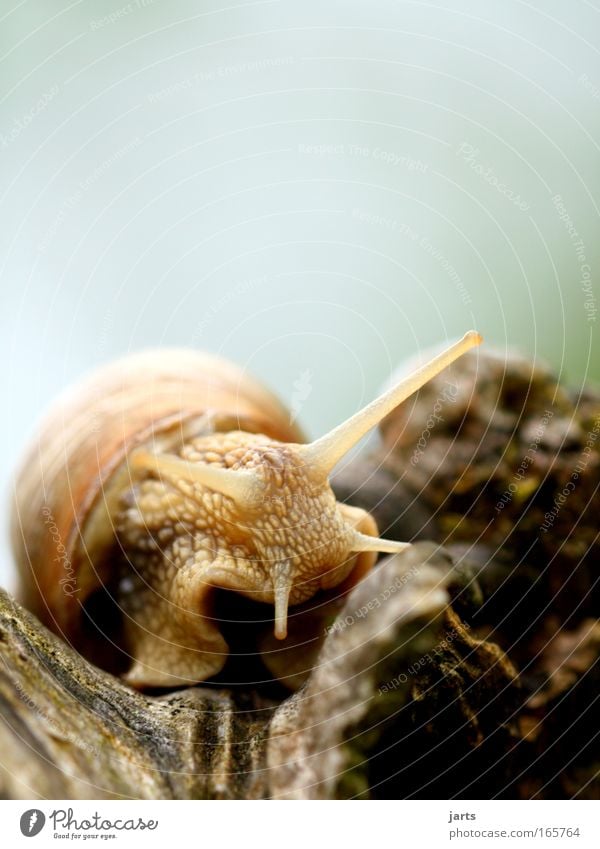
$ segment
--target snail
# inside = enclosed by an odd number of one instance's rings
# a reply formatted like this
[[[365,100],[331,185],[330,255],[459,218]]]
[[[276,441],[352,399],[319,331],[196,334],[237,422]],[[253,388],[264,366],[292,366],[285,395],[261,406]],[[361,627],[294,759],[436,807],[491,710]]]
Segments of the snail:
[[[16,477],[12,531],[24,605],[83,654],[96,660],[93,646],[103,641],[129,660],[119,673],[134,688],[181,686],[206,680],[220,673],[228,657],[228,646],[214,612],[215,590],[227,590],[274,607],[274,636],[280,641],[286,638],[288,609],[332,588],[345,593],[371,569],[379,552],[400,553],[410,544],[379,538],[376,523],[368,512],[336,501],[328,476],[342,457],[394,408],[481,339],[474,330],[324,436],[307,444],[278,399],[241,369],[219,357],[186,350],[159,350],[130,355],[99,369],[60,399],[46,418]],[[108,593],[121,620],[118,646],[104,623],[95,622],[92,600],[99,593]]]

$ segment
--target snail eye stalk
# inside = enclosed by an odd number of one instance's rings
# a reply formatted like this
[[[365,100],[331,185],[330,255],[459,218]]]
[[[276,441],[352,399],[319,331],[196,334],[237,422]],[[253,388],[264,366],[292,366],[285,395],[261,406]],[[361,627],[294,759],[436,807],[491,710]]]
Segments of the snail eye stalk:
[[[173,455],[165,454],[156,454],[143,450],[133,453],[129,461],[133,467],[153,472],[160,476],[170,479],[178,479],[200,484],[231,498],[240,506],[250,508],[256,506],[264,496],[264,484],[255,473],[245,469],[233,470],[203,463],[192,463]]]
[[[483,342],[480,334],[472,330],[465,334],[463,338],[433,358],[430,362],[422,366],[347,420],[322,437],[311,443],[297,446],[298,454],[317,476],[325,478],[329,475],[335,466],[367,433],[400,404],[449,365],[469,350]]]

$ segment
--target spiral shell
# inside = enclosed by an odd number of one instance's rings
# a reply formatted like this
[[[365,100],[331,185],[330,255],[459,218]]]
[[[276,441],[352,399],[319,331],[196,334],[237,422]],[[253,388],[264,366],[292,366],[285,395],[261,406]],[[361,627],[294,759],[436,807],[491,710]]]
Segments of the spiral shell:
[[[97,370],[61,397],[45,420],[16,477],[11,533],[20,573],[22,602],[49,626],[70,641],[77,636],[82,604],[108,577],[115,540],[113,520],[115,502],[134,475],[127,462],[131,450],[145,444],[169,449],[196,435],[237,429],[253,433],[259,432],[282,441],[303,441],[302,435],[276,397],[236,365],[216,356],[182,349],[167,349],[133,354]]]

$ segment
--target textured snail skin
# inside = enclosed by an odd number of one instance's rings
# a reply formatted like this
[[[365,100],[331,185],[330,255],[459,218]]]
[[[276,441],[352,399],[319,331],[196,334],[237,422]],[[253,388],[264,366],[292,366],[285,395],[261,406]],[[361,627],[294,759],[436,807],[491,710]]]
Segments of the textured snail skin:
[[[101,653],[109,648],[128,658],[128,666],[119,670],[130,684],[139,688],[179,686],[208,679],[223,669],[229,650],[214,611],[215,589],[231,590],[258,602],[274,605],[274,635],[280,641],[287,637],[288,606],[309,600],[320,591],[338,587],[345,592],[374,566],[377,551],[400,552],[409,544],[378,538],[375,520],[365,511],[336,502],[328,477],[336,463],[373,427],[403,400],[482,339],[473,331],[321,438],[307,445],[278,399],[241,369],[219,358],[187,350],[158,351],[130,356],[96,372],[60,400],[41,428],[16,480],[12,527],[14,547],[22,581],[21,600],[49,626],[100,665],[109,665]],[[108,618],[96,620],[89,603],[101,593],[112,600],[111,615],[122,624],[116,641]]]
[[[240,507],[233,499],[181,478],[145,480],[139,486],[133,506],[120,511],[117,520],[118,536],[140,577],[127,579],[128,592],[120,592],[120,603],[127,616],[127,640],[136,661],[125,677],[136,686],[170,684],[175,679],[201,681],[221,671],[229,650],[210,611],[214,587],[235,591],[256,601],[274,604],[273,566],[286,562],[294,575],[288,602],[293,605],[311,598],[319,590],[339,585],[360,564],[356,579],[374,564],[374,553],[352,554],[352,531],[357,523],[359,531],[377,533],[375,524],[368,515],[338,504],[328,484],[316,486],[291,447],[263,436],[236,431],[197,438],[184,446],[180,456],[192,463],[206,463],[229,469],[254,469],[265,483],[266,494],[253,508]]]

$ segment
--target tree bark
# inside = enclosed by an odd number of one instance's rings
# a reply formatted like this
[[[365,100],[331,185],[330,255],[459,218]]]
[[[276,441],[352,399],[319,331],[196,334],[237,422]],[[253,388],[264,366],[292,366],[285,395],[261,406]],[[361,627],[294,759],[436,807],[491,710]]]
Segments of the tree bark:
[[[432,675],[451,651],[453,667],[464,667],[462,680],[437,682],[435,699],[444,688],[468,688],[474,676],[483,682],[492,667],[510,690],[514,684],[514,670],[504,658],[498,667],[498,650],[481,652],[481,645],[469,637],[456,614],[449,612],[449,587],[453,580],[451,559],[434,544],[420,543],[404,554],[386,558],[347,598],[343,609],[327,635],[310,677],[298,692],[281,701],[266,698],[257,687],[224,688],[197,686],[160,696],[143,695],[123,685],[117,678],[92,666],[3,592],[0,596],[0,746],[2,766],[0,788],[4,797],[181,799],[202,798],[327,798],[378,795],[376,785],[385,780],[377,771],[386,758],[379,746],[390,735],[411,733],[410,706],[430,699],[418,686],[425,666]],[[458,628],[463,652],[472,657],[467,664],[456,653]],[[463,744],[470,748],[473,728],[463,730]],[[455,634],[447,649],[444,639],[452,629]],[[467,714],[477,714],[477,706],[469,705]]]

